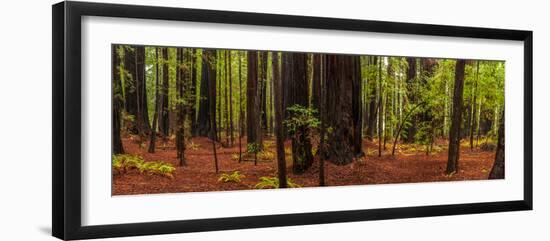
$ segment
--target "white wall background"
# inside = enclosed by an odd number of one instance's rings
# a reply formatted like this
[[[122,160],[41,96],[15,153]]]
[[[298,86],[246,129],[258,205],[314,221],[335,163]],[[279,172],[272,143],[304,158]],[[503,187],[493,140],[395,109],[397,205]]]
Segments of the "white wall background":
[[[456,25],[534,30],[534,211],[380,221],[257,229],[125,238],[119,240],[293,240],[300,238],[306,240],[418,240],[549,240],[548,221],[550,217],[550,176],[546,173],[550,168],[550,162],[546,160],[546,143],[549,132],[550,115],[546,106],[550,101],[548,93],[550,82],[543,75],[549,65],[550,25],[546,16],[549,6],[543,1],[478,1],[472,0],[452,1],[420,0],[410,1],[404,0],[364,1],[342,0],[327,2],[315,0],[279,0],[275,1],[241,0],[134,0],[111,0],[107,2],[163,5],[197,8],[334,17]],[[33,0],[5,2],[0,9],[0,47],[0,127],[0,240],[55,240],[50,236],[51,228],[51,5],[55,1]]]

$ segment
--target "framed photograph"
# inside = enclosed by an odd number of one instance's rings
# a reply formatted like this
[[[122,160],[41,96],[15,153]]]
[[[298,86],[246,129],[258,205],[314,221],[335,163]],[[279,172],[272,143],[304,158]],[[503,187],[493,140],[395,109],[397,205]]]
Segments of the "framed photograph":
[[[80,239],[298,225],[525,210],[532,210],[532,32],[528,31],[238,12],[80,2],[69,2],[53,4],[53,235],[61,239]]]

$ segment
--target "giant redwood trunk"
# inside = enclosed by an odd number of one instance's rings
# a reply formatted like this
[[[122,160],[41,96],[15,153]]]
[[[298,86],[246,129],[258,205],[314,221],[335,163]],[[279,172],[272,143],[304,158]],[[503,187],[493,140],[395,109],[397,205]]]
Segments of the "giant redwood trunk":
[[[353,117],[354,126],[353,141],[354,148],[353,149],[353,154],[357,157],[361,157],[365,155],[363,151],[362,138],[362,110],[361,106],[362,102],[362,94],[361,92],[362,88],[361,67],[360,56],[353,56],[353,70],[352,74],[353,82],[352,101]]]
[[[293,80],[293,53],[283,52],[281,55],[282,60],[281,61],[281,71],[283,87],[283,120],[287,119],[288,115],[287,108],[292,106],[295,102],[293,93],[295,83]],[[288,136],[288,132],[284,126],[283,128],[283,133],[286,139]]]
[[[320,110],[321,88],[321,55],[323,54],[314,54],[313,57],[313,66],[312,87],[312,92],[311,97],[312,95],[311,104],[312,108],[316,109],[318,111]]]
[[[211,66],[210,61],[214,61],[214,55],[212,51],[205,50],[202,54],[202,58],[200,92],[199,105],[198,116],[196,126],[196,135],[206,137],[210,135],[210,119],[215,113],[210,113],[209,110],[210,102],[213,101],[209,96],[208,91],[210,89],[210,85],[215,85],[215,71],[213,75],[209,74]]]
[[[136,46],[136,81],[137,103],[137,109],[139,115],[135,116],[142,134],[149,134],[151,129],[149,121],[149,117],[147,105],[147,95],[145,73],[145,46]]]
[[[500,123],[499,122],[498,137],[497,148],[495,157],[495,161],[491,171],[489,175],[489,179],[503,179],[505,176],[505,122],[504,111],[502,111]]]
[[[455,79],[453,99],[453,106],[452,111],[450,133],[449,140],[448,161],[446,171],[447,174],[452,174],[457,172],[458,170],[459,151],[460,145],[460,130],[462,118],[463,98],[464,77],[465,65],[465,60],[457,60],[455,70]]]
[[[135,121],[131,122],[127,125],[128,131],[133,134],[139,134],[138,115],[138,110],[137,101],[138,99],[137,92],[136,59],[136,52],[134,48],[127,46],[123,46],[124,50],[124,60],[123,64],[124,68],[124,77],[125,109],[128,114],[134,117]]]
[[[169,128],[170,124],[169,115],[168,91],[169,85],[169,73],[168,52],[168,48],[162,48],[163,69],[162,70],[162,85],[160,93],[161,93],[160,100],[161,104],[160,107],[159,130],[165,140],[169,135]]]
[[[307,66],[307,54],[303,53],[292,53],[292,75],[290,80],[286,82],[293,82],[294,88],[285,90],[292,92],[290,94],[293,101],[287,108],[293,105],[298,105],[306,108],[309,106],[308,99],[308,87],[309,89],[307,74],[308,69]],[[301,130],[298,130],[294,136],[292,136],[292,145],[293,169],[294,173],[303,173],[312,165],[313,161],[312,146],[310,138],[309,128],[306,127]]]
[[[112,90],[112,128],[112,150],[113,154],[120,154],[124,153],[123,143],[122,145],[120,130],[121,132],[121,114],[120,114],[122,98],[122,88],[120,76],[120,61],[118,56],[117,51],[118,46],[114,45],[110,48],[112,48]]]
[[[261,114],[260,91],[258,71],[258,51],[248,51],[247,60],[248,67],[247,70],[247,94],[246,103],[247,101],[246,109],[247,117],[246,115],[247,138],[249,144],[255,143],[261,146],[262,142],[261,125]]]
[[[216,139],[218,130],[216,119],[216,97],[217,93],[216,88],[216,65],[215,61],[216,51],[214,50],[204,50],[203,59],[203,69],[204,78],[206,78],[208,83],[208,89],[206,90],[207,94],[207,98],[209,99],[207,113],[207,120],[209,120],[210,127],[209,132],[209,136],[213,141],[219,139]]]
[[[330,161],[338,165],[343,165],[351,163],[353,159],[353,128],[354,124],[353,119],[353,110],[352,97],[354,65],[353,56],[339,55],[327,55],[326,63],[327,77],[326,83],[327,95],[327,113],[331,113],[326,116],[328,128],[333,128],[331,132],[327,133],[328,137],[327,143],[328,147],[327,154]]]

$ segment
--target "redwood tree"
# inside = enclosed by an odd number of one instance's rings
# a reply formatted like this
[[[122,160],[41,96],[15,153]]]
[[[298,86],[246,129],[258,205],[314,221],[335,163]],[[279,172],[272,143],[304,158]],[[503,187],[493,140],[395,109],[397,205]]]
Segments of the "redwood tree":
[[[282,93],[282,88],[283,88],[280,74],[279,69],[279,58],[277,52],[272,52],[272,59],[273,82],[275,113],[275,132],[276,140],[277,162],[278,171],[279,187],[282,188],[287,188],[286,173],[286,166],[284,146],[284,139],[282,126],[283,124],[283,116]]]
[[[261,121],[261,111],[260,94],[258,70],[258,51],[249,51],[247,57],[248,61],[247,62],[248,66],[247,71],[247,102],[246,109],[247,117],[246,115],[247,139],[247,143],[251,144],[254,143],[260,145],[260,149],[262,144]]]
[[[328,145],[327,154],[330,161],[338,165],[343,165],[351,163],[353,159],[353,117],[352,100],[353,78],[354,61],[352,56],[331,54],[326,56],[326,63],[327,79],[326,83],[327,95],[327,113],[326,120],[329,128],[333,128],[331,132],[327,133],[328,137],[327,144]]]
[[[450,133],[449,140],[448,161],[446,171],[447,174],[452,174],[457,172],[458,170],[459,151],[460,145],[460,131],[462,118],[463,98],[464,77],[465,67],[465,60],[460,59],[456,61],[455,70],[455,79],[453,101],[453,106],[452,111]]]
[[[498,134],[498,139],[496,152],[494,165],[493,166],[489,175],[489,179],[503,179],[505,175],[505,122],[504,111],[502,111],[501,118],[499,125]]]
[[[113,87],[112,96],[112,134],[112,150],[113,154],[120,154],[124,153],[123,145],[121,139],[121,114],[120,114],[122,98],[122,88],[120,76],[120,60],[117,51],[118,46],[114,45],[110,48],[112,48],[112,89]]]

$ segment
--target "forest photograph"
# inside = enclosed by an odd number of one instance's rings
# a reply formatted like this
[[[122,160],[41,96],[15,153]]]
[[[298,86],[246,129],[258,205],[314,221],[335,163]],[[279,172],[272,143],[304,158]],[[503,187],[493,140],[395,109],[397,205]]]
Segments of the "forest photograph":
[[[111,44],[111,145],[112,195],[119,195],[289,188],[500,179],[505,179],[505,92],[505,61],[495,60],[366,55],[154,46]]]

